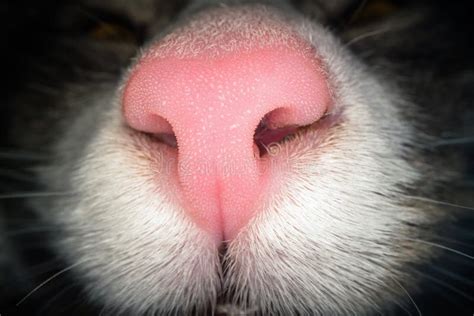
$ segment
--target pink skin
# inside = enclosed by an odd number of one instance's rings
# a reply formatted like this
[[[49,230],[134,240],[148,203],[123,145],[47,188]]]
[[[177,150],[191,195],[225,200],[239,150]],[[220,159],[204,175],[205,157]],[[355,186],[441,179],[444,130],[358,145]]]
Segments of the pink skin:
[[[292,40],[292,46],[277,44],[242,48],[237,45],[234,51],[215,51],[211,57],[205,51],[188,57],[176,56],[167,44],[165,51],[161,42],[151,46],[133,70],[126,84],[123,97],[123,111],[125,119],[129,126],[139,131],[154,134],[174,134],[177,142],[177,162],[176,175],[186,211],[196,224],[221,240],[229,240],[235,237],[254,215],[258,204],[272,186],[269,182],[274,180],[267,165],[272,158],[262,159],[255,141],[255,132],[264,117],[266,126],[270,131],[260,136],[265,142],[278,141],[299,126],[309,125],[321,118],[327,112],[331,99],[327,83],[321,66],[312,47],[301,39],[288,27],[287,34]],[[233,39],[234,34],[220,34],[222,41]],[[271,132],[277,128],[284,132]]]

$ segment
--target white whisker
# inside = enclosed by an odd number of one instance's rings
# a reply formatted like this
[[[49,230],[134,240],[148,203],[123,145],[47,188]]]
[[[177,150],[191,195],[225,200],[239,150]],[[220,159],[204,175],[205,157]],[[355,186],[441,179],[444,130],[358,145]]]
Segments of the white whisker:
[[[451,285],[446,282],[439,279],[431,276],[425,273],[418,271],[419,274],[423,276],[422,277],[430,280],[435,283],[439,284],[439,286],[444,288],[448,289],[453,292],[470,301],[473,301],[473,297],[470,296],[466,293],[458,289]]]
[[[371,31],[370,31],[355,37],[346,43],[345,46],[350,46],[358,42],[367,38],[379,35],[391,31],[391,29],[386,28],[383,28]]]
[[[433,147],[437,147],[449,145],[462,145],[474,143],[474,137],[460,137],[462,138],[443,139],[438,141],[433,144]]]
[[[49,158],[45,155],[40,153],[35,153],[23,151],[14,152],[14,151],[7,150],[3,150],[1,151],[0,152],[0,159],[19,160],[46,160]]]
[[[349,24],[351,23],[358,18],[361,12],[363,11],[367,4],[368,0],[363,0],[354,11],[348,22]]]
[[[420,239],[404,238],[404,239],[412,241],[421,243],[439,248],[459,255],[467,258],[471,260],[474,260],[474,256],[470,255],[458,250],[439,244],[433,242],[421,240]]]
[[[417,311],[419,316],[422,316],[422,312],[421,311],[412,297],[402,284],[395,279],[396,278],[391,277],[392,280],[404,291],[415,307]]]
[[[78,262],[65,268],[54,274],[50,277],[41,283],[31,291],[16,304],[16,306],[19,306],[21,304],[33,294],[45,285],[50,282],[54,279],[65,273],[70,270],[82,263],[83,262]]]
[[[34,181],[31,176],[25,173],[15,170],[1,168],[0,171],[0,177],[2,178],[6,178],[21,181],[34,183]]]
[[[52,304],[68,291],[74,287],[76,285],[74,284],[70,284],[66,286],[57,293],[48,299],[38,311],[38,314],[44,314],[44,312],[48,310]]]
[[[410,196],[406,195],[405,197],[410,199],[422,201],[431,203],[436,204],[448,206],[463,209],[470,210],[474,210],[474,207],[466,206],[458,204],[447,202],[440,201],[424,197],[416,196]]]
[[[16,236],[32,234],[45,232],[49,232],[58,231],[59,229],[58,227],[52,226],[38,226],[40,225],[32,227],[18,229],[12,230],[7,230],[6,235],[7,236]]]
[[[16,192],[18,193],[14,193],[0,194],[0,200],[5,199],[26,198],[44,197],[59,196],[63,196],[72,194],[72,192]]]

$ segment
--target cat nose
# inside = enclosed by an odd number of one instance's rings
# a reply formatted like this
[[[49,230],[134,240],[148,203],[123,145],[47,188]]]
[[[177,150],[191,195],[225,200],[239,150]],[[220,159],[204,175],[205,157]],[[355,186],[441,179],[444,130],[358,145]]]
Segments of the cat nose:
[[[122,98],[123,114],[126,123],[135,130],[161,136],[169,146],[176,146],[178,168],[177,175],[184,208],[193,221],[205,230],[226,240],[234,238],[238,233],[255,215],[272,186],[269,170],[265,167],[272,158],[261,154],[262,145],[280,141],[297,127],[310,124],[322,117],[327,110],[330,102],[330,95],[324,72],[314,48],[277,14],[264,10],[250,10],[231,8],[217,8],[200,14],[151,45],[142,55],[126,80]]]

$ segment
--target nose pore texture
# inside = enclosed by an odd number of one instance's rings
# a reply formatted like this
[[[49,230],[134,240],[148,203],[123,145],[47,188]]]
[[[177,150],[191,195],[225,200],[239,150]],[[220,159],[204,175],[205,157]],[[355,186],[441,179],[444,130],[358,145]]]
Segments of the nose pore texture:
[[[147,54],[133,70],[126,84],[123,97],[123,110],[126,122],[133,128],[148,133],[175,133],[178,151],[178,177],[185,203],[184,208],[198,225],[222,238],[232,239],[254,215],[258,202],[267,192],[270,171],[259,156],[257,147],[254,143],[254,133],[262,118],[266,117],[271,128],[309,124],[320,118],[328,108],[329,94],[322,69],[311,48],[301,40],[291,47],[282,45],[259,47],[253,49],[232,51],[218,56],[201,55],[184,58],[168,54]]]

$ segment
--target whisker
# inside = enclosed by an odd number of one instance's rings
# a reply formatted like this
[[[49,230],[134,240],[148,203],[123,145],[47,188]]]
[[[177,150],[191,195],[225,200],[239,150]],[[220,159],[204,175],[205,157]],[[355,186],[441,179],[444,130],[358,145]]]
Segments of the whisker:
[[[466,242],[463,242],[457,239],[450,238],[446,237],[436,236],[436,240],[438,240],[442,242],[446,242],[451,244],[455,244],[461,246],[474,249],[474,245],[470,243]],[[461,231],[457,231],[459,237],[463,232],[462,231],[462,230]],[[470,231],[467,233],[471,233]]]
[[[33,294],[36,292],[45,285],[47,284],[56,278],[70,270],[82,263],[83,262],[78,262],[76,263],[71,265],[65,268],[54,274],[41,283],[31,291],[16,304],[17,307],[21,304]]]
[[[470,210],[474,210],[474,207],[466,206],[458,204],[447,202],[440,201],[424,197],[416,196],[405,195],[405,197],[410,199],[417,200],[425,202],[447,206],[456,208]]]
[[[466,278],[460,275],[441,267],[434,265],[430,266],[437,272],[447,276],[448,277],[455,280],[467,285],[471,287],[474,286],[474,281]]]
[[[34,91],[48,95],[58,95],[60,92],[60,90],[55,87],[51,87],[44,84],[37,82],[33,82],[35,83],[31,83],[27,86],[33,91]]]
[[[59,196],[63,196],[72,194],[72,192],[16,192],[18,193],[14,193],[0,194],[0,200],[5,199],[28,198],[43,197]]]
[[[62,261],[61,262],[61,258],[53,257],[39,263],[31,264],[29,266],[29,271],[34,275],[32,276],[38,277],[42,275],[40,274],[50,273],[57,269],[60,265]]]
[[[17,170],[7,169],[2,169],[4,168],[0,169],[0,177],[5,178],[7,178],[24,182],[29,182],[34,183],[30,174],[24,173]]]
[[[356,43],[365,39],[392,31],[391,29],[387,28],[382,28],[380,29],[374,30],[367,32],[355,37],[347,42],[344,46],[348,47]]]
[[[39,153],[35,153],[24,151],[12,151],[7,149],[7,150],[0,151],[0,159],[17,160],[25,160],[29,161],[34,160],[48,160],[48,159],[47,155]]]
[[[40,223],[45,226],[45,222],[42,220],[38,218],[33,215],[31,217],[25,216],[19,217],[21,216],[16,217],[12,217],[17,214],[13,214],[11,219],[8,219],[8,223],[10,223],[16,225],[16,226],[20,225],[24,226],[33,225],[39,225]],[[8,210],[12,210],[10,209],[5,209]],[[49,225],[51,224],[46,224]]]
[[[429,279],[430,281],[438,284],[442,287],[448,289],[453,292],[466,299],[470,301],[473,301],[473,297],[470,296],[464,292],[458,289],[444,281],[441,280],[426,274],[426,273],[419,272],[425,279]]]
[[[101,309],[98,315],[99,316],[103,316],[107,315],[104,313],[108,312],[105,310],[107,310],[107,306],[105,304]]]
[[[431,146],[435,147],[438,147],[450,145],[459,145],[474,144],[474,137],[462,137],[460,138],[443,139],[436,142]]]
[[[118,309],[111,306],[106,305],[104,304],[105,305],[101,308],[99,313],[98,316],[106,316],[115,315],[119,315],[120,313]]]
[[[469,259],[472,260],[474,260],[474,256],[467,254],[463,252],[450,247],[446,246],[433,242],[417,239],[413,238],[403,237],[403,239],[404,239],[420,243],[428,245],[442,249],[459,255]]]
[[[390,276],[391,279],[404,291],[413,304],[417,311],[419,316],[422,316],[422,312],[421,311],[412,297],[402,284],[399,282],[394,278]]]
[[[7,230],[6,235],[11,237],[25,235],[46,232],[50,232],[57,231],[61,230],[57,227],[53,226],[35,226],[33,227],[26,228],[11,230]]]
[[[29,262],[28,265],[28,275],[34,279],[43,278],[46,276],[44,275],[49,275],[55,271],[57,271],[59,267],[64,266],[64,262],[60,258],[54,257],[51,256],[51,258],[45,259],[40,262],[34,262],[36,263]]]
[[[66,286],[57,293],[48,299],[39,310],[38,309],[37,315],[40,315],[47,311],[53,303],[57,300],[63,295],[70,290],[76,286],[77,285],[73,283]]]
[[[358,18],[360,14],[366,6],[368,1],[369,0],[362,0],[361,2],[354,11],[348,21],[347,24],[350,24]]]

